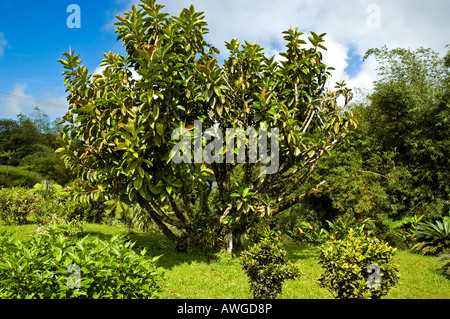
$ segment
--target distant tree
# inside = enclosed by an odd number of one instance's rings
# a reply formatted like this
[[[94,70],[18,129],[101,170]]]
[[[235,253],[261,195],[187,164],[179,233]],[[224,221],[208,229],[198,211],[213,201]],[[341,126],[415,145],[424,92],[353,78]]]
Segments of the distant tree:
[[[441,58],[432,49],[420,49],[412,52],[404,49],[391,50],[371,51],[382,64],[381,70],[391,71],[390,75],[385,75],[380,82],[376,83],[374,91],[370,98],[371,104],[366,111],[371,127],[370,129],[382,144],[385,151],[396,151],[394,160],[404,165],[411,173],[412,184],[414,189],[409,195],[411,202],[409,207],[432,215],[446,213],[450,208],[450,173],[448,169],[450,165],[450,102],[448,93],[450,89],[449,83],[450,71],[446,64],[446,60]]]
[[[334,155],[321,162],[311,179],[311,184],[323,179],[329,180],[319,197],[320,205],[311,198],[301,207],[316,211],[317,216],[326,216],[332,219],[344,214],[358,219],[360,214],[377,219],[380,231],[377,235],[384,236],[382,225],[387,219],[401,219],[407,216],[424,214],[427,220],[447,213],[450,209],[450,171],[450,126],[449,115],[450,100],[449,63],[450,51],[443,59],[431,49],[419,49],[415,51],[404,49],[389,50],[385,48],[369,50],[367,56],[374,55],[380,65],[379,70],[380,80],[375,83],[374,90],[368,96],[367,103],[351,106],[358,121],[358,128],[349,134],[350,143],[342,143],[334,150]]]
[[[30,115],[19,114],[16,120],[0,119],[0,153],[13,152],[14,156],[9,157],[5,156],[0,157],[0,164],[15,166],[25,166],[40,174],[61,184],[65,184],[72,179],[72,176],[65,166],[61,158],[55,151],[58,147],[57,139],[58,135],[57,132],[58,128],[52,123],[50,123],[48,115],[36,107]]]

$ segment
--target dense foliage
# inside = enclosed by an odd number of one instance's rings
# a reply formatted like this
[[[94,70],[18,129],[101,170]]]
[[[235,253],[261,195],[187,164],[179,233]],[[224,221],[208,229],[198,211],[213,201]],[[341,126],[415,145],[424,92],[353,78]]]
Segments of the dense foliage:
[[[81,238],[77,235],[79,228],[76,223],[63,223],[59,220],[55,219],[38,229],[38,234],[29,241],[25,242],[13,239],[4,233],[0,237],[0,298],[20,299],[24,298],[43,299],[85,298],[94,299],[100,299],[157,298],[162,289],[163,281],[163,274],[155,265],[158,258],[149,258],[145,256],[146,250],[142,249],[139,253],[133,250],[134,242],[125,242],[117,236],[109,240],[91,239],[87,236]]]
[[[75,186],[65,188],[53,182],[44,181],[36,184],[31,188],[18,187],[6,188],[0,188],[0,219],[9,225],[22,225],[28,223],[44,223],[52,218],[53,215],[73,220],[93,222],[102,222],[109,213],[108,209],[114,211],[115,215],[111,214],[119,220],[123,220],[117,213],[112,204],[100,200],[96,201],[84,202],[77,200],[78,192]]]
[[[118,18],[116,32],[127,52],[126,56],[110,52],[104,54],[102,74],[91,74],[74,52],[66,53],[59,61],[64,67],[65,83],[70,105],[64,120],[61,151],[68,166],[87,182],[86,188],[92,195],[116,198],[127,203],[136,203],[149,214],[167,236],[177,242],[180,250],[184,250],[199,237],[199,230],[214,229],[218,237],[227,238],[225,242],[231,251],[236,238],[261,219],[269,218],[293,206],[314,192],[316,184],[301,193],[297,192],[314,170],[320,159],[356,126],[352,113],[345,107],[353,95],[344,83],[337,84],[335,92],[326,88],[330,69],[323,63],[324,35],[311,32],[308,45],[297,28],[283,32],[286,43],[285,52],[279,53],[286,59],[280,62],[265,55],[260,45],[235,40],[225,43],[230,55],[220,65],[217,49],[205,41],[204,36],[208,31],[203,12],[196,12],[193,6],[181,10],[178,16],[169,16],[155,0],[145,0]],[[76,140],[86,146],[81,150],[72,147]],[[266,154],[261,150],[264,137],[266,142]],[[344,107],[337,102],[341,97]],[[259,143],[259,154],[254,152]]]
[[[8,188],[0,189],[0,220],[3,220],[6,224],[11,225],[11,224],[20,225],[26,223],[28,215],[36,209],[40,199],[37,195],[30,190],[18,187]]]
[[[48,116],[37,107],[30,116],[19,114],[17,120],[7,119],[0,119],[0,165],[2,169],[0,171],[0,185],[8,187],[17,186],[33,187],[35,183],[39,182],[45,179],[53,180],[60,184],[64,184],[70,181],[72,177],[69,170],[65,166],[61,158],[54,152],[58,147],[57,139],[58,133],[58,125],[49,121]]]
[[[400,228],[390,228],[391,222],[422,216],[423,221],[431,221],[447,214],[450,210],[450,173],[448,169],[450,165],[450,128],[449,123],[450,99],[450,82],[449,69],[450,53],[442,59],[431,49],[418,49],[414,51],[403,49],[389,49],[385,48],[369,50],[367,57],[373,57],[378,61],[380,80],[375,83],[374,90],[351,105],[353,111],[358,121],[358,127],[348,135],[350,143],[341,143],[334,150],[333,155],[322,160],[311,177],[311,185],[325,179],[327,183],[322,186],[322,192],[308,198],[284,216],[279,216],[279,225],[291,230],[300,226],[303,221],[314,222],[328,230],[327,220],[331,221],[343,217],[357,221],[361,217],[373,219],[375,235],[402,248],[410,248],[414,245],[412,234],[416,223],[406,223]]]
[[[289,263],[286,259],[286,251],[282,250],[281,243],[268,238],[264,238],[258,243],[241,253],[241,260],[244,270],[249,278],[250,288],[255,299],[275,299],[282,291],[282,285],[285,280],[294,279],[298,278],[302,274],[297,266]]]
[[[350,229],[346,237],[342,239],[332,238],[320,247],[319,263],[323,266],[324,272],[319,281],[320,286],[328,289],[336,298],[343,299],[377,299],[386,294],[398,281],[398,269],[397,265],[393,263],[392,259],[396,250],[377,238],[356,235],[353,229]],[[372,282],[372,275],[379,276]]]

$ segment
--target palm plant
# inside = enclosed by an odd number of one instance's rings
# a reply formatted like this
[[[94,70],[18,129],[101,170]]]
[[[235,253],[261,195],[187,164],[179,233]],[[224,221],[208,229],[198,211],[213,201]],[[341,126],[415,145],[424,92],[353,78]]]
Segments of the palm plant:
[[[442,222],[438,220],[434,222],[423,222],[419,223],[416,229],[414,236],[416,244],[414,245],[413,250],[420,251],[424,254],[436,255],[440,253],[445,253],[450,252],[450,222],[449,218],[443,218]]]

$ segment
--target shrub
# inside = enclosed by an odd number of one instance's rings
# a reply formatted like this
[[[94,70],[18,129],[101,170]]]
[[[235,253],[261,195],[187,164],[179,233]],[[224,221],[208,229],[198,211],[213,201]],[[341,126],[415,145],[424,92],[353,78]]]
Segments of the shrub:
[[[158,298],[163,280],[163,273],[155,267],[157,257],[150,259],[145,256],[145,249],[138,253],[133,250],[134,242],[125,242],[116,236],[109,240],[91,239],[87,236],[82,238],[78,238],[79,225],[72,223],[62,223],[54,221],[39,229],[39,234],[27,242],[12,239],[3,233],[0,237],[0,298],[34,298],[38,299],[49,298],[111,298],[115,299],[130,298]]]
[[[281,233],[280,231],[275,229],[268,226],[264,227],[265,226],[256,226],[248,229],[246,234],[250,241],[251,242],[255,244],[260,242],[265,239],[267,239],[275,242],[281,239]]]
[[[368,237],[372,233],[373,225],[373,220],[370,218],[365,218],[361,214],[358,219],[353,218],[345,216],[341,218],[338,218],[332,222],[327,220],[329,227],[329,235],[337,239],[344,239],[349,234],[349,230],[352,229],[356,236],[361,237]]]
[[[337,298],[342,299],[352,299],[356,298],[361,299],[377,299],[386,294],[398,281],[398,266],[392,263],[392,259],[396,249],[391,247],[378,239],[362,236],[357,236],[354,230],[350,229],[348,235],[343,239],[337,239],[333,237],[330,240],[320,247],[319,262],[325,270],[319,281],[319,286],[326,288]],[[379,273],[369,274],[370,268],[379,269]],[[378,277],[379,282],[373,283],[368,280],[374,277]]]
[[[71,220],[84,220],[90,222],[101,222],[104,216],[107,206],[104,198],[99,197],[95,199],[93,198],[86,199],[79,195],[80,191],[77,187],[77,185],[70,187],[64,188],[56,183],[46,181],[36,184],[31,191],[41,199],[39,205],[37,213],[32,215],[34,221],[40,223],[45,220],[48,220],[53,214],[57,214]]]
[[[36,208],[40,201],[39,197],[30,190],[25,189],[20,187],[16,187],[12,188],[6,188],[0,189],[0,219],[4,221],[9,225],[13,224],[20,225],[24,224],[27,219],[27,215],[31,212]]]
[[[313,222],[311,224],[307,222],[303,221],[294,231],[288,231],[288,235],[293,239],[301,242],[305,242],[309,244],[317,245],[322,244],[328,239],[329,235],[328,231],[320,227]]]
[[[411,247],[415,241],[414,235],[416,231],[417,226],[424,216],[423,214],[419,216],[415,215],[413,216],[404,218],[400,220],[393,221],[389,223],[389,231],[390,235],[389,237],[390,241],[403,248],[411,248]]]
[[[214,229],[207,227],[200,232],[196,237],[196,245],[202,252],[206,254],[208,258],[212,258],[212,256],[220,250],[223,240],[219,237],[219,233]]]
[[[243,268],[250,280],[250,288],[255,299],[275,299],[282,291],[282,285],[285,280],[291,279],[295,279],[301,275],[300,271],[296,266],[291,264],[286,261],[286,253],[281,247],[281,243],[273,241],[267,238],[265,238],[247,250],[242,252],[241,259]]]
[[[425,254],[436,255],[440,253],[450,253],[450,222],[449,218],[443,218],[442,222],[438,220],[434,222],[422,222],[418,224],[414,236],[416,243],[413,248],[415,251],[419,251]]]

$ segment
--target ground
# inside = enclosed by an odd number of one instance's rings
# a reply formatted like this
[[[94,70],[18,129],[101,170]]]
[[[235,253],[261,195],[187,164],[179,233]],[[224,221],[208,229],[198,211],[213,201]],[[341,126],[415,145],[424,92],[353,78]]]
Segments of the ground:
[[[162,255],[157,264],[166,270],[167,286],[161,298],[202,299],[247,299],[252,298],[248,282],[237,255],[231,257],[224,252],[218,254],[216,259],[208,262],[208,258],[199,251],[191,251],[187,253],[177,253],[172,242],[159,233],[130,232],[128,228],[86,223],[83,227],[83,233],[104,238],[118,234],[127,237],[136,242],[136,248],[146,247],[149,255],[154,256]],[[385,298],[390,299],[450,299],[450,280],[439,274],[437,270],[445,264],[432,256],[424,256],[400,249],[396,254],[394,260],[399,265],[400,275],[400,280],[397,286],[391,290]],[[288,253],[289,261],[299,266],[303,274],[298,280],[285,282],[282,293],[278,298],[289,299],[324,299],[333,297],[326,289],[318,287],[317,280],[323,272],[317,260],[318,252],[316,248],[288,241],[283,244]],[[0,232],[6,231],[14,237],[27,240],[32,232],[36,229],[37,225],[11,226],[6,226],[0,222]]]

